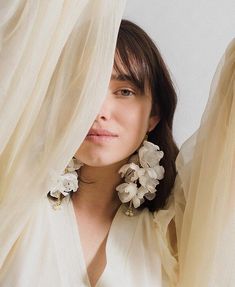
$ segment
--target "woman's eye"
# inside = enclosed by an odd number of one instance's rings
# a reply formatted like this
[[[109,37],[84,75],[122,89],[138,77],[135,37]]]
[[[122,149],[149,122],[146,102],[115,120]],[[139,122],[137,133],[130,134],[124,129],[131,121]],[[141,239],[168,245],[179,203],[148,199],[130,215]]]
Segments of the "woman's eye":
[[[122,89],[118,91],[117,90],[116,94],[122,96],[126,97],[133,96],[135,94],[132,90],[126,89]]]

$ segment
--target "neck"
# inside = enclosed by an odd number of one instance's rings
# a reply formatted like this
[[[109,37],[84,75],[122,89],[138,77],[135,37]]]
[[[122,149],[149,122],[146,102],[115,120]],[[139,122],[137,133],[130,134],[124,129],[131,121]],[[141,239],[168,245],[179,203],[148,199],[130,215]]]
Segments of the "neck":
[[[126,160],[121,162],[114,164],[110,166],[100,167],[92,167],[84,165],[80,170],[80,175],[79,190],[73,196],[73,202],[76,209],[82,212],[86,212],[90,214],[90,215],[94,214],[96,216],[113,217],[121,203],[118,197],[117,193],[116,188],[122,181],[122,180],[118,172],[122,165],[126,163]]]

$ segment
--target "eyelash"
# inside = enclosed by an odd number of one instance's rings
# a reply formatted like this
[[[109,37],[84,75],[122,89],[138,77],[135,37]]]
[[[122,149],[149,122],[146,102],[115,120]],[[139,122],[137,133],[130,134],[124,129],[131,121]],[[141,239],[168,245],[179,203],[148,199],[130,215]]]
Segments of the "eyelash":
[[[129,97],[135,95],[135,92],[129,89],[121,89],[116,92],[114,93],[117,95],[119,95],[125,97]],[[123,92],[128,92],[131,94],[127,95],[124,95]]]

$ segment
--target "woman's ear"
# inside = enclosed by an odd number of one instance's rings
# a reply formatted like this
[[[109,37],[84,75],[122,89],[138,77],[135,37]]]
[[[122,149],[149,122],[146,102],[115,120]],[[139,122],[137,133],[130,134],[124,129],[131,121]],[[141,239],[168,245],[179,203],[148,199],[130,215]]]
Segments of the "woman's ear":
[[[149,119],[148,132],[150,132],[156,127],[160,120],[160,117],[157,115],[153,115],[155,116],[151,116]]]

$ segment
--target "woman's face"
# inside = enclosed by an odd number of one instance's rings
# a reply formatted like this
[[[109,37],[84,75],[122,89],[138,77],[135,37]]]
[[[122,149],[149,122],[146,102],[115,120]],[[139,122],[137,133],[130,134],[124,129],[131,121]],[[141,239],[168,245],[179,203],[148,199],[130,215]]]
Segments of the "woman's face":
[[[113,70],[106,97],[101,109],[81,146],[76,153],[76,158],[77,158],[87,165],[95,167],[108,166],[125,160],[136,151],[141,144],[147,132],[153,129],[159,121],[158,116],[150,116],[152,104],[151,93],[141,94],[135,86],[130,81],[125,81],[117,75],[117,73]]]

